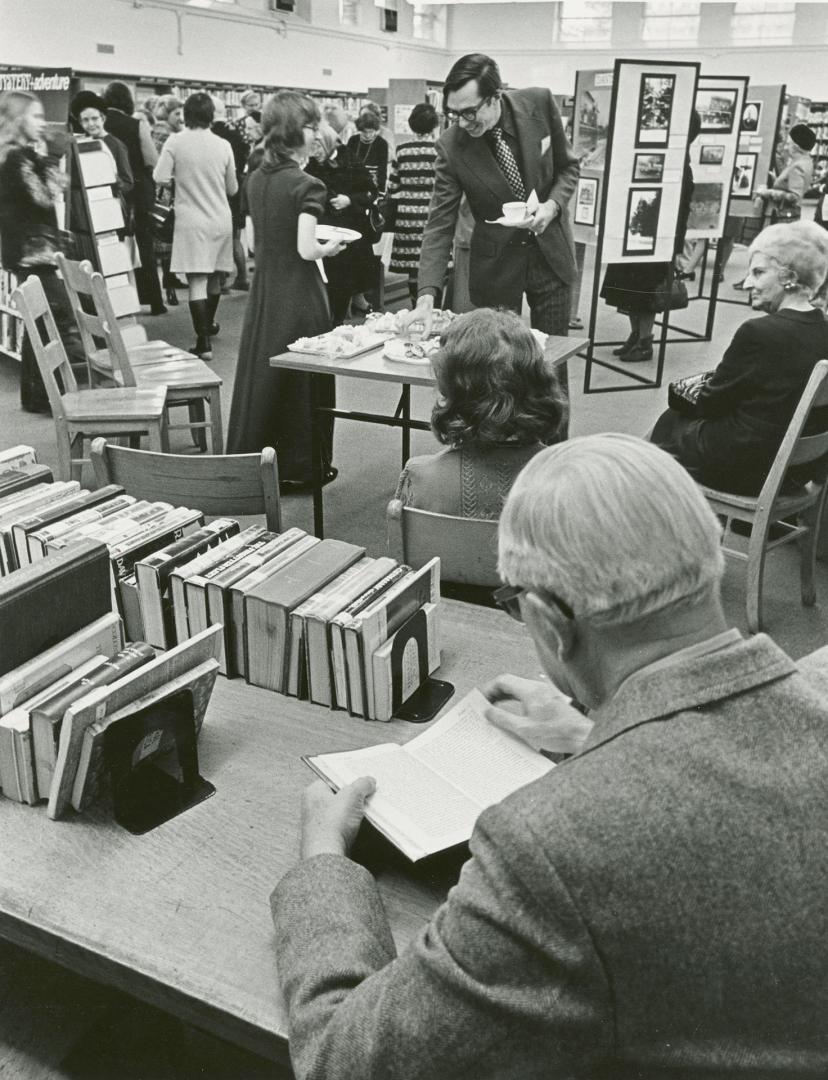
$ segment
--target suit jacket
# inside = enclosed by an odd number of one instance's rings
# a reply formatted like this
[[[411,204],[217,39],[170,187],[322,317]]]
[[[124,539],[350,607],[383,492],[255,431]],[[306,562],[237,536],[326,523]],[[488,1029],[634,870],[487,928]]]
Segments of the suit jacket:
[[[593,1080],[761,1080],[828,1076],[828,904],[826,764],[828,760],[828,681],[817,688],[769,638],[759,635],[715,652],[633,677],[594,716],[596,724],[583,751],[480,815],[459,883],[416,941],[398,957],[372,876],[347,858],[321,855],[306,861],[284,878],[273,894],[279,969],[290,1012],[292,1057],[297,1079],[450,1080],[589,1078]]]
[[[527,247],[509,246],[518,230],[486,223],[502,217],[502,204],[515,198],[485,139],[472,137],[457,125],[450,127],[438,141],[434,191],[420,257],[418,287],[442,289],[462,196],[466,195],[475,223],[471,242],[470,296],[477,306],[506,306],[519,310],[524,288]],[[537,240],[550,268],[567,284],[575,279],[574,250],[567,208],[579,174],[578,162],[564,134],[560,114],[551,93],[544,88],[508,91],[503,95],[513,110],[527,193],[535,190],[541,202],[553,197],[560,207],[560,214]]]

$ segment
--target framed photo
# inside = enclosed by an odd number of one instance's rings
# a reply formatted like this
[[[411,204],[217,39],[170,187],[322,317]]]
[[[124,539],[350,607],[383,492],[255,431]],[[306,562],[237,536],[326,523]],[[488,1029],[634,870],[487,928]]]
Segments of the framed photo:
[[[641,77],[637,124],[636,148],[667,146],[668,143],[676,76],[644,73]]]
[[[748,199],[752,198],[755,180],[758,153],[754,152],[738,153],[736,156],[731,188],[731,197]]]
[[[724,144],[703,144],[700,148],[699,164],[703,165],[721,165],[723,161],[725,150]]]
[[[612,73],[592,72],[583,71],[576,75],[576,90],[573,107],[573,148],[582,168],[603,169],[605,162],[612,91]]]
[[[574,214],[574,223],[589,226],[594,226],[596,222],[598,187],[598,182],[597,178],[579,177],[576,192],[576,200]]]
[[[691,199],[687,228],[697,230],[710,230],[718,227],[724,195],[724,183],[695,183],[693,189]]]
[[[653,254],[655,250],[662,193],[662,188],[632,188],[629,193],[627,207],[626,224],[623,248],[623,255],[646,255]]]
[[[735,120],[735,111],[738,94],[738,89],[723,88],[725,89],[704,89],[698,90],[696,96],[695,107],[701,119],[700,133],[713,133],[726,134],[733,131]]]
[[[663,178],[665,153],[636,153],[634,157],[634,165],[632,178],[633,182],[639,182],[660,183]]]
[[[743,105],[740,127],[740,132],[753,133],[757,132],[761,121],[762,107],[762,101],[748,101]]]

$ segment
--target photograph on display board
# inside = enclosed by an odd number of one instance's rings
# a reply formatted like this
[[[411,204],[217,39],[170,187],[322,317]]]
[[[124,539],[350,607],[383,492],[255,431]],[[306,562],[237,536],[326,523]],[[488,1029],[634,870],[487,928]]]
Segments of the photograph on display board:
[[[732,132],[734,127],[736,105],[738,94],[736,89],[722,88],[724,89],[701,89],[697,91],[695,106],[701,120],[701,133],[714,133],[724,134]]]
[[[753,193],[758,154],[754,152],[737,154],[735,162],[731,191],[732,197],[750,199]]]
[[[723,144],[703,144],[700,148],[699,163],[702,165],[721,165],[724,159],[725,147]]]
[[[761,121],[762,105],[762,101],[747,101],[743,107],[740,128],[741,132],[746,133],[753,133],[757,132]]]
[[[636,182],[648,182],[652,183],[661,182],[663,177],[665,157],[664,153],[635,153],[632,180]]]
[[[594,178],[580,177],[578,181],[574,214],[574,223],[590,226],[594,226],[596,221],[596,215],[598,188],[598,180]]]
[[[724,197],[724,185],[720,183],[695,183],[692,192],[688,222],[687,226],[688,230],[709,230],[717,227]]]
[[[672,75],[645,74],[641,75],[641,86],[639,99],[636,147],[659,146],[667,146],[668,142],[676,76]]]
[[[628,198],[626,224],[623,251],[623,255],[640,255],[653,254],[655,250],[662,193],[662,188],[635,188],[630,190]]]
[[[582,168],[603,169],[605,161],[612,92],[613,72],[578,72],[574,110],[575,123],[573,148]]]

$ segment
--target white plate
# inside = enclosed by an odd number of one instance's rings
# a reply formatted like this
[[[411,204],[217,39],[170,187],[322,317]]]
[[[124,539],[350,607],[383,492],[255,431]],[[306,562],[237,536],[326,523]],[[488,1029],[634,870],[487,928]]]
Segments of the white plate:
[[[363,338],[357,343],[350,343],[346,350],[332,354],[324,341],[315,347],[297,343],[292,343],[287,346],[289,352],[326,357],[335,360],[347,360],[363,353],[375,350],[383,344],[384,338],[378,335],[372,335]]]
[[[486,223],[491,224],[495,224],[507,227],[516,228],[529,221],[532,215],[527,215],[522,221],[516,223],[512,220],[508,220],[504,217],[494,220],[487,220]]]
[[[318,241],[327,241],[333,239],[342,242],[349,243],[361,238],[361,234],[357,231],[352,229],[324,224],[317,224],[315,232],[315,236]]]
[[[398,363],[404,363],[425,366],[430,365],[432,356],[436,349],[432,349],[423,356],[411,355],[413,347],[422,343],[415,343],[396,338],[386,342],[383,348],[383,357]]]

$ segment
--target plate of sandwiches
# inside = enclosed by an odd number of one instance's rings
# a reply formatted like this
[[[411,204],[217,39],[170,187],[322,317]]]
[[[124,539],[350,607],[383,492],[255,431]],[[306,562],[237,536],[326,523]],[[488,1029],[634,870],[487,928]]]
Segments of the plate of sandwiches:
[[[317,224],[315,234],[317,241],[326,242],[330,240],[334,240],[346,243],[350,243],[361,238],[361,234],[357,230],[326,224]]]
[[[389,339],[383,347],[383,357],[398,363],[403,363],[428,366],[431,361],[432,356],[440,347],[439,339],[433,337],[419,341],[415,341],[399,338]]]
[[[375,333],[369,328],[363,325],[344,325],[322,334],[298,339],[286,347],[290,352],[324,356],[330,359],[347,359],[382,346],[387,337]]]
[[[369,313],[365,319],[365,326],[370,328],[374,332],[396,337],[402,335],[405,329],[402,320],[403,316],[410,314],[410,311],[401,311],[394,313],[390,312],[382,313]],[[455,313],[447,309],[434,309],[432,313],[432,323],[431,336],[438,336],[442,334],[456,317]]]

